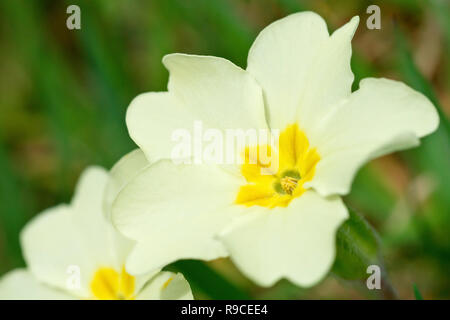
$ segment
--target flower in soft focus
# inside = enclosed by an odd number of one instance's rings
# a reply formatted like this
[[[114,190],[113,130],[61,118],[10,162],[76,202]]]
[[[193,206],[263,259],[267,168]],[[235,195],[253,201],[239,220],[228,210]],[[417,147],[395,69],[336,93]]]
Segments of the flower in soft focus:
[[[113,185],[118,182],[108,182],[109,177],[106,171],[97,167],[91,167],[84,172],[77,187],[75,195],[70,205],[61,205],[47,210],[36,217],[25,227],[21,234],[22,249],[28,268],[11,271],[0,280],[0,299],[103,299],[107,300],[124,299],[193,299],[189,285],[182,275],[157,270],[137,277],[129,275],[125,268],[125,260],[133,244],[131,240],[125,238],[117,232],[105,216],[102,209],[106,184]]]
[[[334,260],[336,230],[349,215],[340,197],[348,193],[358,168],[372,159],[396,151],[417,146],[420,138],[433,132],[438,127],[438,116],[434,107],[426,97],[398,81],[371,78],[361,81],[359,89],[352,93],[351,88],[354,77],[350,67],[351,41],[359,21],[358,16],[329,36],[325,20],[315,13],[304,12],[291,15],[270,25],[261,32],[250,49],[247,69],[243,70],[227,60],[218,57],[172,54],[164,57],[163,62],[170,73],[168,92],[151,92],[140,95],[130,104],[126,120],[131,137],[154,164],[141,169],[120,191],[112,206],[112,219],[119,231],[137,242],[126,264],[131,274],[140,274],[178,259],[193,258],[208,260],[229,255],[242,272],[260,285],[268,286],[285,277],[298,285],[307,286],[315,284],[328,272]],[[258,160],[242,164],[175,164],[171,161],[172,133],[179,128],[190,129],[196,120],[201,120],[205,128],[230,129],[266,129],[279,131],[278,148],[270,150],[279,162],[278,168],[267,174],[265,165]],[[247,145],[244,151],[260,147]],[[157,252],[156,258],[147,252]]]

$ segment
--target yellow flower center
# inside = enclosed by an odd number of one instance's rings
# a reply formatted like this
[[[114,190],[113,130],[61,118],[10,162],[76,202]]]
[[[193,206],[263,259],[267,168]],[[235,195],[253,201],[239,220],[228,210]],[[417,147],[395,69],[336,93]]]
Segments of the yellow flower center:
[[[292,124],[282,131],[279,137],[278,152],[272,150],[273,148],[267,145],[261,146],[246,147],[244,154],[244,163],[241,167],[241,173],[245,177],[247,184],[240,187],[235,203],[247,206],[257,205],[270,208],[279,207],[285,207],[295,198],[306,192],[302,185],[314,177],[315,168],[320,159],[320,157],[315,148],[311,148],[308,140],[305,134],[299,129],[297,124]],[[266,154],[260,154],[260,150],[265,150]],[[273,166],[274,161],[278,162],[278,166]],[[262,161],[265,159],[270,159],[270,161]]]
[[[104,300],[132,300],[136,297],[134,295],[135,287],[135,278],[127,273],[124,266],[119,274],[115,269],[107,267],[102,267],[96,271],[90,285],[92,293],[95,299]]]

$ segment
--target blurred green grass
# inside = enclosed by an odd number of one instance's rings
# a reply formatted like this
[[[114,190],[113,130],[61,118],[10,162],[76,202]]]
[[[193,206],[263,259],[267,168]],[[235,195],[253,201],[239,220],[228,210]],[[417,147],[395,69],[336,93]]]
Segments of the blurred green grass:
[[[403,298],[414,298],[412,284],[417,284],[425,298],[450,298],[450,236],[450,128],[448,120],[450,97],[450,5],[448,1],[436,0],[345,1],[289,0],[234,0],[96,1],[4,0],[0,3],[0,64],[3,71],[0,75],[1,116],[0,121],[0,230],[0,275],[23,264],[18,239],[19,230],[33,215],[50,206],[69,201],[77,178],[83,168],[91,164],[99,164],[108,168],[134,146],[127,134],[124,120],[127,105],[133,97],[144,91],[165,90],[168,75],[160,62],[164,54],[179,52],[222,56],[245,68],[247,52],[259,30],[272,21],[299,10],[314,10],[326,18],[331,32],[355,15],[361,15],[361,24],[355,36],[352,65],[356,80],[354,90],[362,78],[372,76],[400,79],[429,97],[439,109],[441,120],[440,130],[425,139],[419,148],[380,159],[364,167],[357,176],[351,194],[344,199],[348,204],[362,212],[381,234],[388,267],[393,283]],[[184,272],[192,284],[196,296],[202,298],[358,298],[373,297],[368,291],[331,277],[309,290],[297,288],[283,280],[273,288],[263,289],[250,283],[225,259],[208,264],[194,261],[177,262],[169,268]],[[365,27],[366,7],[374,3],[381,7],[383,29],[371,31]],[[82,14],[82,29],[71,31],[65,27],[66,7],[73,3],[79,4]]]

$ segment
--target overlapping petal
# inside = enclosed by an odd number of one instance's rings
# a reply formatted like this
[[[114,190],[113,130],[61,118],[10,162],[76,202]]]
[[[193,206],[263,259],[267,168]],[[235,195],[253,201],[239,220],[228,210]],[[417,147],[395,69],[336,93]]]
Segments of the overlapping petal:
[[[108,180],[104,194],[103,210],[109,220],[112,204],[120,191],[129,182],[142,170],[150,164],[150,163],[141,149],[136,149],[121,158],[113,167],[110,171]]]
[[[142,291],[140,292],[136,298],[138,300],[192,300],[193,298],[189,283],[188,283],[181,273],[175,274],[171,272],[161,272],[153,278],[152,278]]]
[[[214,165],[174,165],[170,160],[162,160],[147,168],[127,185],[119,194],[113,206],[112,217],[114,224],[123,234],[137,242],[127,262],[127,270],[133,274],[139,274],[155,268],[159,268],[178,259],[191,258],[209,260],[225,256],[227,254],[220,242],[214,239],[216,234],[229,223],[234,216],[238,214],[240,208],[233,205],[239,185],[243,183],[242,179]]]
[[[261,89],[252,77],[244,71],[227,60],[209,56],[200,56],[180,54],[172,54],[165,57],[163,61],[170,72],[170,76],[168,88],[170,92],[153,92],[142,94],[133,100],[127,111],[127,124],[130,135],[137,145],[142,148],[148,159],[155,161],[159,159],[175,157],[172,153],[180,138],[179,134],[187,132],[194,136],[194,121],[201,121],[202,131],[211,128],[223,130],[232,129],[266,128],[263,99]]]

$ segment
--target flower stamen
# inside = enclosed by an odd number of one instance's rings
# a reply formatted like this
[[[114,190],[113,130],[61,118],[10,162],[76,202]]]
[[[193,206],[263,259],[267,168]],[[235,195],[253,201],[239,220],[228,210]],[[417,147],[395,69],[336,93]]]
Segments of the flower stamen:
[[[293,192],[296,188],[298,184],[298,180],[294,178],[289,176],[284,176],[280,181],[281,186],[284,192],[290,195],[292,195]]]

